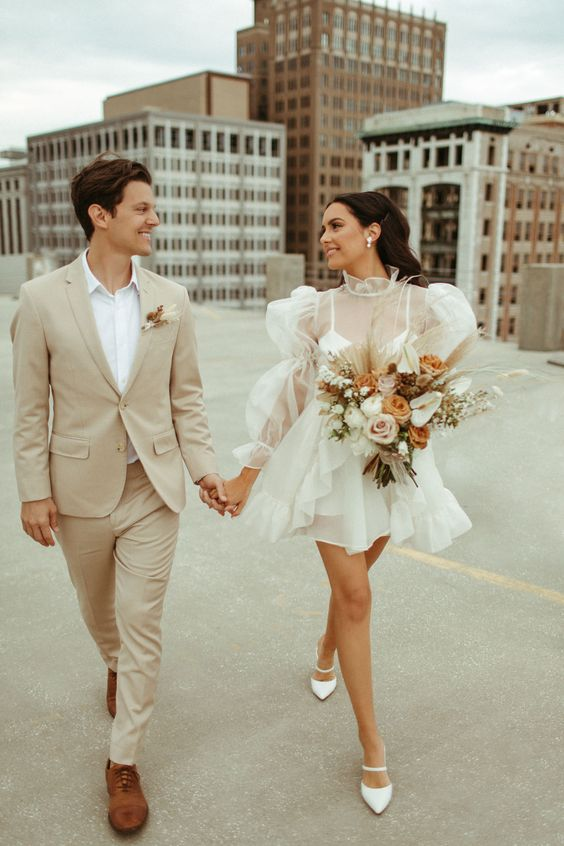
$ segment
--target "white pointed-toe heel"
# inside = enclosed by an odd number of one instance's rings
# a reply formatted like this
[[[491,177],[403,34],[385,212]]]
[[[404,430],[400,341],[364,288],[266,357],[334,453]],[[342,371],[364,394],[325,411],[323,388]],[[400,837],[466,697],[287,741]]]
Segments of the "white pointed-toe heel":
[[[315,696],[322,701],[328,698],[335,690],[337,683],[336,677],[326,681],[321,681],[310,677],[311,689]],[[334,666],[328,669],[320,668],[317,663],[318,659],[318,650],[316,647],[316,661],[315,670],[320,673],[327,674],[334,672]]]
[[[390,802],[392,797],[393,787],[391,783],[385,787],[379,788],[370,788],[361,781],[361,793],[362,797],[374,813],[379,814],[383,812]],[[387,766],[379,767],[370,767],[362,765],[363,771],[372,772],[387,772]]]

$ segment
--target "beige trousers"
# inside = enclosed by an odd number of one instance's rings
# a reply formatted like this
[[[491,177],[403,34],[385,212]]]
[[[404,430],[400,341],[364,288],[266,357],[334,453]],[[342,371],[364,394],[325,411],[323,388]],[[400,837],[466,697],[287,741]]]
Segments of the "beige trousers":
[[[112,514],[102,518],[83,518],[59,515],[59,539],[78,598],[82,616],[107,666],[118,672],[116,715],[112,730],[109,758],[115,763],[134,764],[153,708],[161,655],[161,619],[164,599],[177,540],[179,516],[166,506],[149,481],[141,463],[137,462],[128,466],[126,482],[120,501]]]

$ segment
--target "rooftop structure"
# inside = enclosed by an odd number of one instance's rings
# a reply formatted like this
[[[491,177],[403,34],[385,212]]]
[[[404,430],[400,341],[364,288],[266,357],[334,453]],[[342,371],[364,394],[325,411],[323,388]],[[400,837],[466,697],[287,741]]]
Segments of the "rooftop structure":
[[[431,281],[449,281],[459,286],[469,298],[478,317],[493,338],[512,339],[518,334],[520,271],[528,264],[564,262],[564,229],[561,212],[564,189],[564,122],[560,114],[548,112],[529,117],[526,109],[450,102],[373,116],[365,122],[361,135],[364,145],[363,189],[385,190],[406,212],[412,229],[412,244],[421,257],[423,269]]]

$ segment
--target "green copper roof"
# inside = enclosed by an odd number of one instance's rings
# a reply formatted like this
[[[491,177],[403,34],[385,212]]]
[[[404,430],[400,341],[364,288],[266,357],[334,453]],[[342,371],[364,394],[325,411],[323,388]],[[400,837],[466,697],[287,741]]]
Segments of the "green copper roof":
[[[509,132],[517,126],[519,122],[511,122],[470,115],[462,118],[444,121],[436,121],[428,123],[414,124],[403,126],[395,125],[364,130],[359,133],[360,139],[388,136],[392,136],[423,133],[460,127],[479,128]]]

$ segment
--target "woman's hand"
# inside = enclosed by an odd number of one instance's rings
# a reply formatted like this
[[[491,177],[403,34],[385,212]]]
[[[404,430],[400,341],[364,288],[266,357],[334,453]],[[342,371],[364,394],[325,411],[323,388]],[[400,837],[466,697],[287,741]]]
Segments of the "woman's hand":
[[[239,476],[225,482],[225,489],[227,497],[227,505],[226,510],[234,517],[239,516],[245,506],[251,492],[253,485],[261,470],[255,468],[243,467]]]

